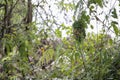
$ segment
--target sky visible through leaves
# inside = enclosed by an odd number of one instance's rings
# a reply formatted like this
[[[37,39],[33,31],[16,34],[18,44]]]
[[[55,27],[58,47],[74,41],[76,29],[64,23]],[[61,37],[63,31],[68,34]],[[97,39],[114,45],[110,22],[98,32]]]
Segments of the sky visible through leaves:
[[[61,0],[45,0],[47,1],[47,5],[45,2],[45,5],[43,2],[43,5],[40,3],[42,1],[40,0],[32,0],[33,4],[36,4],[36,6],[39,2],[41,5],[41,7],[44,5],[44,7],[42,8],[44,8],[46,12],[51,13],[52,13],[52,14],[55,18],[57,20],[56,24],[65,24],[67,26],[72,26],[73,22],[74,22],[73,18],[74,14],[74,10],[70,10],[70,9],[62,11],[62,9],[60,7],[62,6],[58,6],[58,2],[63,1]],[[119,19],[113,19],[111,16],[111,20],[114,20],[120,22],[120,16],[119,18],[120,14],[120,9],[118,5],[119,5],[119,2],[113,0],[109,0],[108,3],[109,4],[105,6],[107,7],[102,8],[98,7],[96,7],[97,14],[95,14],[99,16],[97,17],[102,21],[104,21],[105,17],[105,15],[109,14],[109,10],[114,7],[116,8],[116,11],[118,15],[117,14],[118,18]],[[91,17],[91,19],[90,24],[91,24],[95,27],[91,29],[90,25],[88,27],[86,31],[88,34],[89,32],[92,33],[90,32],[96,33],[96,34],[101,32],[102,28],[102,24],[101,23],[96,21],[95,18]],[[74,4],[77,4],[78,0],[64,0],[64,3],[68,4],[74,2]],[[66,37],[69,35],[67,35],[65,30],[62,30],[62,37]],[[113,37],[115,37],[115,36],[112,31],[107,32]],[[43,12],[43,15],[42,15],[44,18],[45,19],[47,18]],[[55,29],[56,29],[56,25],[53,26],[55,27],[51,26]],[[119,29],[120,27],[120,23],[118,23]],[[38,24],[40,21],[41,20],[37,20]],[[37,16],[38,17],[40,17],[39,13]],[[41,11],[40,7],[38,10]],[[35,18],[34,18],[35,20],[37,19]],[[84,0],[86,1],[88,0]],[[85,4],[84,6],[86,6]],[[89,14],[89,11],[88,12]],[[39,28],[39,25],[38,26]]]

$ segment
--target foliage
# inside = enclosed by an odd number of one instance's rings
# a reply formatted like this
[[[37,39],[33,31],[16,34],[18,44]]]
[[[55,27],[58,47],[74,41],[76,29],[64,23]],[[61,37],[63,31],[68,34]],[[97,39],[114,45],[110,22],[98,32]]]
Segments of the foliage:
[[[81,39],[84,39],[86,35],[85,30],[86,23],[83,22],[85,21],[79,20],[77,21],[75,21],[73,25],[73,33],[75,37],[76,40],[80,42],[83,40]]]
[[[116,7],[119,3],[119,0],[115,0],[111,7],[107,7],[110,5],[109,0],[75,0],[66,2],[66,0],[55,1],[43,0],[37,2],[37,4],[29,0],[2,0],[0,3],[0,48],[0,80],[18,80],[16,79],[23,80],[49,80],[47,79],[54,80],[58,79],[63,80],[119,80],[120,78],[120,61],[119,63],[120,57],[120,53],[119,47],[120,49],[119,35],[120,33],[119,28],[119,24],[118,20],[119,18]],[[98,33],[86,32],[91,29],[95,32],[95,28],[99,29],[102,28]],[[67,37],[63,37],[63,33],[67,33]],[[63,16],[62,21],[60,18],[62,14]],[[72,20],[67,19],[71,16]],[[105,7],[108,11],[104,11]],[[57,11],[57,13],[53,13]],[[92,23],[93,20],[93,25]]]

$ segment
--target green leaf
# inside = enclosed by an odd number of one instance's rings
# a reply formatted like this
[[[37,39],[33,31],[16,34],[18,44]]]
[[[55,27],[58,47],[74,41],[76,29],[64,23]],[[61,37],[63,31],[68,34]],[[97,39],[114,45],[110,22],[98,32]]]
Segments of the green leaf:
[[[91,29],[93,29],[95,27],[92,25],[90,25]]]
[[[94,11],[94,6],[92,4],[89,9],[90,9],[90,13]]]
[[[110,46],[111,44],[112,46],[113,41],[111,38],[109,41]]]
[[[88,6],[90,6],[92,4],[97,4],[101,7],[103,7],[103,0],[88,0]]]
[[[87,14],[86,19],[86,20],[89,25],[90,21],[90,16],[88,15]]]
[[[66,29],[66,25],[63,23],[61,24],[62,30]]]
[[[111,25],[113,28],[116,35],[118,36],[119,32],[119,30],[115,23],[113,22],[112,21]]]
[[[47,55],[51,60],[54,54],[54,50],[51,48],[47,50],[47,52],[46,50],[44,54],[48,54]]]
[[[19,48],[20,56],[22,57],[26,57],[27,55],[27,50],[26,52],[27,47],[26,49],[26,43],[24,42],[22,42]]]
[[[90,21],[90,16],[86,14],[86,11],[83,11],[81,15],[81,19],[88,23],[89,25]]]
[[[101,7],[103,7],[102,0],[95,0],[97,4]]]
[[[8,57],[4,57],[2,60],[3,62],[6,61],[11,60],[11,57],[7,56]]]
[[[94,8],[94,6],[92,4],[90,7],[90,10],[93,10]]]
[[[61,33],[60,29],[56,29],[55,32],[57,37],[61,38],[62,37],[62,33]]]
[[[114,18],[118,18],[115,7],[114,10],[112,12],[112,17]]]
[[[112,23],[117,24],[119,23],[115,21],[111,21],[113,22]]]

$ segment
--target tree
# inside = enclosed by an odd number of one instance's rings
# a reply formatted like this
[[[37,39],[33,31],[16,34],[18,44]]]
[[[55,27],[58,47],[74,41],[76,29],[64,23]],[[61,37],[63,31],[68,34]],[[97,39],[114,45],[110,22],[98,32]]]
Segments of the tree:
[[[119,56],[120,58],[119,51],[119,34],[120,34],[118,26],[119,22],[118,21],[119,17],[118,15],[117,8],[120,4],[119,0],[115,0],[112,4],[112,0],[111,1],[107,0],[73,0],[66,3],[66,0],[56,1],[43,0],[36,2],[29,0],[2,0],[0,3],[0,16],[1,14],[0,21],[0,73],[1,71],[0,78],[2,80],[6,80],[19,79],[23,80],[30,79],[58,79],[62,79],[85,80],[106,80],[113,79],[119,80]],[[91,29],[96,30],[102,29],[99,32],[95,33],[86,32]],[[67,37],[63,37],[63,30],[67,34]],[[112,6],[108,6],[111,4]]]

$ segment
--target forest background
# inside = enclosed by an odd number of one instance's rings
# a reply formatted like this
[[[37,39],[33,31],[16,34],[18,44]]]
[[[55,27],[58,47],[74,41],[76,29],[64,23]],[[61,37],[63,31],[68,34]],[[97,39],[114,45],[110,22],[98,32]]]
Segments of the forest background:
[[[0,0],[0,74],[0,80],[31,80],[29,79],[36,80],[74,80],[120,80],[120,44],[119,40],[120,32],[119,28],[120,26],[120,0],[32,0]]]

